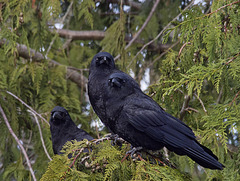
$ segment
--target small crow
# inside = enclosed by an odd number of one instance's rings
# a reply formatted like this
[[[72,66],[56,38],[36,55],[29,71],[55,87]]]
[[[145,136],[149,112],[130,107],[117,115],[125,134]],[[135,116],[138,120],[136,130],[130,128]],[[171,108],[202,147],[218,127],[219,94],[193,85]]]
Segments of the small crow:
[[[72,120],[66,109],[62,108],[64,107],[57,106],[51,111],[50,124],[50,129],[52,138],[52,142],[53,150],[54,154],[61,154],[61,150],[64,144],[68,141],[74,140],[75,139],[78,141],[82,141],[83,139],[92,140],[93,140],[93,136],[92,138],[87,132],[83,130],[78,128]]]
[[[142,92],[139,86],[133,78],[116,68],[113,57],[108,52],[101,52],[94,56],[90,66],[88,89],[89,99],[94,110],[106,127],[113,133],[118,135],[130,143],[137,148],[142,148],[152,150],[158,150],[164,147],[180,155],[186,155],[188,156],[202,166],[211,169],[223,169],[224,166],[219,162],[217,157],[207,148],[199,143],[191,129],[188,126],[178,119],[167,113],[151,98]]]

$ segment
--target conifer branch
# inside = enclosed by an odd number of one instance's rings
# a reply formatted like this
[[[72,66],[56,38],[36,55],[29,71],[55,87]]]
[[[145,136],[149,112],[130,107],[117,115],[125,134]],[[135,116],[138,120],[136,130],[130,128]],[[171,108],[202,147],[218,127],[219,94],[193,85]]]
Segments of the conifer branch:
[[[66,13],[65,14],[60,22],[60,24],[63,24],[71,9],[73,4],[73,1],[72,1],[69,6]],[[47,56],[49,52],[50,51],[53,44],[56,39],[56,37],[55,35],[51,42],[49,46],[45,55],[45,56],[47,60]],[[58,32],[58,31],[59,30],[55,31]]]
[[[132,60],[131,62],[136,59],[136,58],[146,47],[150,45],[158,39],[165,31],[166,30],[167,30],[172,23],[172,22],[177,20],[182,14],[183,12],[187,10],[187,9],[193,5],[194,1],[192,1],[189,5],[184,8],[182,12],[181,10],[181,14],[180,12],[172,21],[168,23],[156,37],[152,40],[147,43],[140,49]]]
[[[35,114],[39,116],[42,120],[50,126],[48,121],[44,118],[32,108],[22,100],[14,94],[8,91],[5,92],[12,96],[19,101],[29,109]]]
[[[231,6],[235,4],[240,3],[240,0],[238,1],[236,1],[223,6],[212,12],[206,15],[207,16],[208,16],[217,12],[226,7]]]
[[[0,104],[0,111],[7,127],[10,133],[14,138],[18,145],[20,147],[25,158],[31,174],[33,178],[34,181],[38,181],[37,180],[35,176],[34,172],[32,168],[30,160],[23,146],[18,138],[12,129],[10,124],[5,114],[5,113],[2,108]]]
[[[153,14],[155,11],[160,1],[161,0],[156,0],[156,1],[153,6],[150,13],[149,14],[147,18],[142,26],[133,38],[128,44],[125,48],[126,51],[139,36],[144,29],[146,27],[150,20],[153,15]],[[120,54],[118,55],[114,58],[116,62],[116,60],[120,57]]]
[[[38,119],[36,115],[33,111],[29,110],[27,111],[30,112],[34,117],[38,127],[39,131],[40,137],[44,151],[50,161],[52,160],[52,159],[49,154],[46,148],[43,137],[40,124],[39,123]]]
[[[16,43],[16,48],[20,57],[31,60],[31,61],[40,62],[44,60],[45,60],[45,58],[43,54],[31,48],[29,48],[25,45]],[[71,81],[75,83],[84,90],[86,91],[86,87],[84,86],[81,85],[86,85],[87,81],[88,81],[86,77],[81,75],[78,71],[72,69],[72,67],[68,68],[68,66],[66,66],[67,68],[67,76]],[[54,60],[48,58],[47,60],[49,60],[49,65],[52,66],[56,66],[61,65],[61,64]],[[9,42],[5,39],[0,39],[0,46]]]

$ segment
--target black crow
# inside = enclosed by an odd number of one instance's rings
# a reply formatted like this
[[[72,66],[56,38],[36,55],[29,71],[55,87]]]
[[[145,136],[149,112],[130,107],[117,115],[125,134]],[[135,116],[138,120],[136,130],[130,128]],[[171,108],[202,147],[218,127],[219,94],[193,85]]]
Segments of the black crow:
[[[57,106],[51,111],[50,124],[50,129],[52,138],[52,142],[53,150],[54,154],[61,154],[61,151],[64,144],[68,141],[74,140],[75,139],[78,141],[82,141],[83,139],[92,140],[93,140],[93,136],[92,138],[87,132],[83,130],[78,128],[72,120],[67,110],[62,107],[58,106]]]
[[[158,150],[164,147],[180,155],[186,155],[188,156],[202,166],[211,169],[223,169],[224,166],[219,162],[217,157],[207,148],[199,143],[191,129],[188,126],[178,119],[167,113],[151,98],[142,92],[139,86],[133,78],[116,68],[113,57],[109,53],[103,52],[95,55],[91,63],[90,68],[88,88],[89,99],[94,110],[106,127],[110,129],[111,132],[118,135],[130,143],[134,147],[152,150]]]

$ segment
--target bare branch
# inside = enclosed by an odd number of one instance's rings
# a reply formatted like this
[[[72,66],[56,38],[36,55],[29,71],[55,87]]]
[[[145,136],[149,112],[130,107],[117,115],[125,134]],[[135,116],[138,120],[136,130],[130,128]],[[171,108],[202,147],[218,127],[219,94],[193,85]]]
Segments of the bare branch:
[[[135,2],[131,0],[123,0],[123,4],[126,5],[127,5],[138,10],[141,9],[142,5],[141,3]],[[108,0],[108,2],[115,3],[116,3],[120,4],[121,0]],[[100,0],[96,0],[94,1],[98,1]]]
[[[40,137],[44,151],[50,161],[52,160],[52,159],[49,154],[46,148],[43,137],[40,124],[39,123],[38,119],[36,115],[33,111],[29,110],[27,111],[30,112],[34,117],[38,127],[39,131]]]
[[[186,11],[187,9],[193,5],[194,1],[192,1],[189,5],[185,7],[183,11],[181,11],[181,13],[177,15],[172,21],[167,24],[157,36],[152,40],[147,43],[140,49],[135,56],[132,61],[135,59],[136,59],[137,56],[148,46],[157,40],[163,33],[168,27],[169,29],[169,26],[173,23],[171,22],[177,20],[182,14],[182,12]]]
[[[240,90],[239,90],[232,101],[229,105],[230,107],[233,103],[237,98],[240,92]]]
[[[18,145],[20,147],[25,158],[31,174],[33,178],[34,181],[38,181],[37,180],[36,178],[30,162],[30,160],[23,146],[18,138],[12,129],[10,124],[5,114],[5,113],[2,108],[0,104],[0,111],[5,122],[6,126],[7,126],[9,131],[14,138]]]
[[[73,1],[72,1],[67,10],[67,11],[60,22],[60,24],[63,24],[71,9],[73,4]],[[48,54],[56,38],[56,37],[55,35],[51,42],[47,50],[45,57],[47,57]],[[58,30],[57,31],[58,33]]]
[[[194,94],[197,98],[202,106],[205,113],[207,113],[207,111],[202,100],[200,98],[195,92]]]
[[[19,101],[29,109],[36,115],[37,115],[46,123],[50,126],[47,120],[44,118],[32,108],[22,100],[18,97],[12,93],[8,91],[5,92],[12,96]]]
[[[180,112],[180,118],[178,119],[182,120],[185,114],[186,110],[186,109],[188,106],[190,100],[190,96],[189,95],[185,95],[184,97],[184,101]]]
[[[104,39],[104,38],[106,34],[104,31],[95,30],[93,31],[77,31],[65,29],[59,29],[58,32],[57,32],[60,37],[69,39],[74,40],[100,40]],[[163,51],[169,48],[171,46],[168,44],[163,44],[153,45],[153,44],[149,46],[149,50],[151,51],[152,49],[153,51],[158,50]],[[133,38],[129,36],[125,36],[125,40],[126,42],[130,42],[134,39]],[[140,44],[144,44],[144,41],[138,38],[133,42]],[[51,30],[49,30],[53,33],[55,33],[55,31]]]
[[[153,13],[154,13],[156,9],[158,4],[159,4],[160,0],[156,0],[155,4],[153,5],[152,9],[147,18],[142,26],[133,38],[128,44],[125,48],[126,51],[139,36],[144,29],[146,27],[150,20],[153,15]],[[113,59],[117,60],[120,56],[120,53],[119,55],[118,55]]]

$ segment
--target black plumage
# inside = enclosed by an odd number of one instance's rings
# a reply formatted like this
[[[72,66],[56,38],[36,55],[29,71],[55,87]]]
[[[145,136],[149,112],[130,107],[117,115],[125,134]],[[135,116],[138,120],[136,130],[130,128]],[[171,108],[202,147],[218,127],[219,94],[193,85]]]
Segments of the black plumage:
[[[54,154],[61,154],[60,152],[64,144],[68,141],[74,140],[75,139],[78,141],[82,141],[83,139],[92,140],[93,138],[87,132],[83,130],[78,128],[72,120],[67,110],[62,107],[58,106],[57,106],[51,111],[50,124],[50,129],[52,138],[52,142],[53,150]]]
[[[116,68],[113,57],[109,53],[101,52],[94,56],[90,66],[88,89],[89,98],[92,106],[96,113],[107,128],[109,128],[112,133],[117,134],[135,147],[141,147],[152,150],[158,150],[164,147],[180,155],[186,155],[188,156],[202,166],[211,169],[223,169],[224,166],[219,162],[217,157],[207,148],[199,143],[191,129],[181,121],[166,112],[151,98],[142,92],[139,86],[133,78]]]

